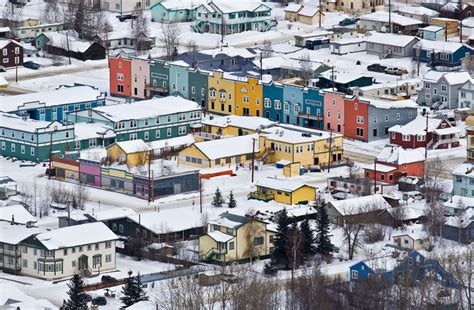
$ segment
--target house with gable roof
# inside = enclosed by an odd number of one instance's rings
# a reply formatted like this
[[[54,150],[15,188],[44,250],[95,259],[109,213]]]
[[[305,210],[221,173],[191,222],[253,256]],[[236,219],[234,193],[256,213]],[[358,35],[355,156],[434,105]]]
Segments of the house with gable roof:
[[[386,33],[374,33],[366,38],[366,45],[367,53],[379,55],[380,59],[392,56],[399,57],[407,57],[412,55],[413,51],[413,46],[420,40],[416,37],[407,35],[403,35]]]
[[[252,192],[248,195],[248,199],[255,199],[267,201],[271,200],[290,205],[305,203],[316,200],[316,188],[307,184],[294,181],[280,179],[267,177],[267,178],[260,180],[255,183],[256,187],[256,191]]]
[[[235,261],[242,261],[254,258],[264,258],[271,254],[273,250],[273,242],[276,231],[274,225],[269,224],[252,216],[233,214],[226,211],[207,223],[208,228],[207,233],[199,237],[199,256],[201,260],[210,261],[216,263],[224,264],[231,263]]]
[[[364,166],[365,177],[371,180],[375,180],[392,184],[396,184],[401,177],[406,176],[424,177],[424,168],[425,162],[424,151],[421,149],[404,149],[400,146],[391,144],[387,144],[376,157],[374,164],[368,164]]]
[[[298,13],[305,7],[301,4],[293,3],[291,3],[287,5],[283,10],[285,14],[285,20],[287,20],[293,22],[298,21]]]
[[[462,59],[466,57],[474,54],[474,49],[466,44],[450,41],[436,41],[423,39],[413,46],[413,60],[422,62],[427,64],[427,66],[435,67],[454,68],[460,68]]]
[[[454,126],[453,127],[447,119],[425,117],[420,115],[412,121],[404,125],[395,125],[389,129],[390,135],[390,143],[402,146],[403,148],[414,149],[422,147],[427,147],[430,149],[442,149],[458,147],[459,143],[460,130]]]
[[[209,12],[203,12],[197,11],[196,21],[193,27],[194,31],[201,33],[232,34],[247,31],[255,31],[264,32],[276,27],[277,22],[271,16],[271,8],[260,2],[253,0],[243,0],[236,2],[231,2],[223,0],[212,0],[203,7]]]

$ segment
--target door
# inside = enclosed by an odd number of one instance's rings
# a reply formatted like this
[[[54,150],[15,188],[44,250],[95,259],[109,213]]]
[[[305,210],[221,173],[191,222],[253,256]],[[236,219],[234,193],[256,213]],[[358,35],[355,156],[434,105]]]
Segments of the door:
[[[177,183],[178,184],[174,184],[174,194],[178,194],[181,193],[181,184]]]
[[[79,270],[87,270],[88,268],[88,256],[84,255],[83,255],[79,257],[78,262],[78,266]]]

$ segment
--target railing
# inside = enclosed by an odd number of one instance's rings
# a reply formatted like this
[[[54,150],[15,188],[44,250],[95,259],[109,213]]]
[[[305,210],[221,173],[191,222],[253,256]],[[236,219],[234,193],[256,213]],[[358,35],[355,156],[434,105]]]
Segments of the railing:
[[[232,135],[217,135],[209,133],[203,132],[197,132],[193,134],[194,137],[199,138],[206,140],[225,139],[235,137]]]
[[[200,21],[204,21],[205,20],[209,22],[220,24],[222,23],[226,26],[232,25],[235,24],[247,23],[261,21],[266,21],[270,22],[271,20],[271,16],[267,16],[248,17],[238,18],[237,17],[232,19],[230,18],[215,18],[209,17],[204,19],[200,19]]]
[[[146,89],[159,92],[167,93],[168,91],[168,89],[163,87],[153,86],[149,84],[145,84],[145,89]]]
[[[261,192],[256,191],[248,194],[247,198],[250,199],[254,199],[258,200],[269,201],[274,199],[274,194],[265,193],[261,193]]]
[[[323,119],[323,116],[319,115],[311,115],[303,112],[299,112],[298,115],[299,117],[307,119],[318,120],[318,121]]]
[[[202,254],[201,259],[210,259],[215,255],[222,255],[227,253],[227,250],[225,249],[211,248],[207,253],[203,255]]]
[[[442,139],[438,140],[435,144],[434,142],[433,149],[435,149],[441,144],[450,143],[459,142],[459,139],[457,138],[444,138],[446,139]]]

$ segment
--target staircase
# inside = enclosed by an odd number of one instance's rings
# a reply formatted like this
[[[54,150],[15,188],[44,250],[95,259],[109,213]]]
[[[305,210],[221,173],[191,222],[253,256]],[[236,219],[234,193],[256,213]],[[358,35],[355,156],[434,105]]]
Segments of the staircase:
[[[275,19],[271,19],[271,20],[266,22],[266,26],[265,31],[268,31],[272,29],[277,27],[278,23],[279,22]]]
[[[260,157],[259,155],[259,159],[264,163],[265,163],[269,156],[274,153],[274,149],[270,148],[266,148],[264,152]]]
[[[392,56],[392,52],[391,49],[386,49],[388,50],[384,50],[379,56],[379,59],[384,59],[390,56],[391,54]]]
[[[222,254],[226,254],[226,250],[224,249],[212,248],[205,254],[200,256],[200,259],[203,260],[210,260],[216,255]]]

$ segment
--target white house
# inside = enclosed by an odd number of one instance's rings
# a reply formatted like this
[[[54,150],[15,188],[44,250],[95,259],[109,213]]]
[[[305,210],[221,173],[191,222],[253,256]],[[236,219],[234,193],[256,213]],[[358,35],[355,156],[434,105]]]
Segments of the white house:
[[[470,79],[464,84],[460,87],[459,92],[459,106],[462,107],[470,108],[474,108],[474,79]]]
[[[354,53],[359,52],[366,51],[366,40],[363,38],[346,38],[348,39],[343,39],[335,41],[331,41],[330,44],[330,50],[332,54],[342,55],[350,53]]]
[[[463,19],[462,24],[462,33],[463,37],[469,37],[473,35],[474,35],[474,17],[469,17],[465,19]]]
[[[98,274],[104,271],[114,270],[116,265],[116,255],[115,242],[118,238],[103,222],[95,222],[61,228],[33,235],[20,242],[21,248],[21,266],[20,273],[26,275],[40,278],[48,280],[52,280],[70,277],[76,273],[80,273],[86,275]]]
[[[392,237],[396,246],[403,248],[414,250],[425,250],[429,249],[430,245],[427,232],[424,229],[423,224],[416,224],[409,226],[403,227],[393,232]]]
[[[360,16],[358,27],[361,31],[369,31],[390,32],[389,27],[389,16],[388,12],[382,11],[377,11],[372,13],[371,13]],[[410,34],[416,34],[418,28],[423,22],[413,18],[407,17],[394,13],[392,13],[390,17],[392,25],[392,29],[393,33]]]
[[[432,18],[439,16],[438,12],[423,6],[413,4],[397,3],[393,3],[392,6],[392,11],[402,16],[412,18],[421,21],[425,23],[430,23]]]

